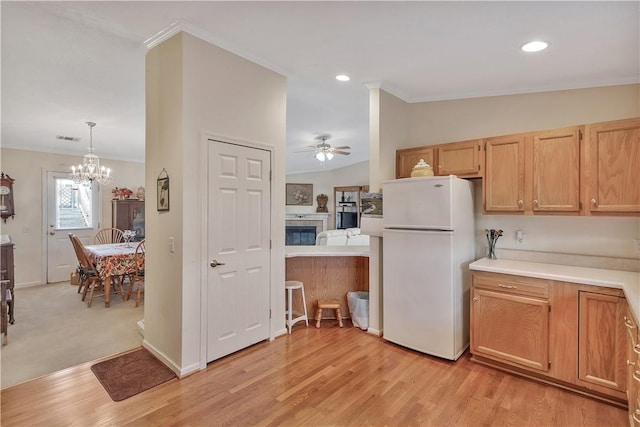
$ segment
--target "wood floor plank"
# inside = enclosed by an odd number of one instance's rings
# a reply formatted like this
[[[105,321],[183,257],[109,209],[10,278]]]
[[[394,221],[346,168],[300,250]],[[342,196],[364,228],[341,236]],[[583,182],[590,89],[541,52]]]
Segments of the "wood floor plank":
[[[408,350],[352,327],[339,328],[327,322],[321,329],[296,327],[291,335],[281,337],[272,342],[264,342],[212,363],[204,370],[180,380],[174,380],[120,402],[112,401],[90,370],[91,362],[3,390],[0,394],[1,426],[117,425],[122,426],[306,426],[310,425],[365,426],[451,425],[456,426],[622,426],[628,423],[625,410],[565,390],[531,381],[472,362],[467,352],[455,363]]]

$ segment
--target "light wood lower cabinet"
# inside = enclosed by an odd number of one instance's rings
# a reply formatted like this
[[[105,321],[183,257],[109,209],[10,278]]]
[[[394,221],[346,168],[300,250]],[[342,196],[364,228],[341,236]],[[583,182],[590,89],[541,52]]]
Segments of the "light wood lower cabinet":
[[[472,351],[476,354],[484,355],[531,369],[543,371],[548,371],[549,349],[548,327],[549,323],[549,302],[519,295],[513,295],[502,292],[494,292],[476,288],[473,293],[472,315],[475,329],[472,342]]]
[[[626,333],[623,319],[626,313],[626,300],[622,297],[591,292],[579,291],[579,345],[578,376],[580,381],[605,387],[621,392],[626,391],[626,365],[625,361],[626,343]]]
[[[470,349],[473,360],[528,377],[550,383],[621,405],[626,403],[628,369],[624,319],[627,306],[622,290],[617,289],[504,274],[472,271],[471,304]],[[640,365],[636,374],[640,381]],[[636,416],[640,419],[640,410]]]
[[[640,334],[638,331],[638,324],[629,310],[627,312],[623,319],[624,326],[627,332],[626,349],[626,369],[627,367],[626,378],[627,383],[626,392],[628,403],[628,409],[630,422],[630,426],[635,427],[640,427]]]

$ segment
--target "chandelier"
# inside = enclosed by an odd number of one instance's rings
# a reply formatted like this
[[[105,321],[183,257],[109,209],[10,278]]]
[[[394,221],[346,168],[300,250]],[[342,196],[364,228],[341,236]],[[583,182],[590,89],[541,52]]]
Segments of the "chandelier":
[[[92,128],[97,124],[93,122],[86,122],[90,129],[90,141],[89,154],[84,155],[82,164],[72,166],[72,171],[70,177],[75,183],[82,184],[97,182],[100,184],[108,184],[111,180],[111,169],[100,165],[98,156],[93,153],[92,138]]]

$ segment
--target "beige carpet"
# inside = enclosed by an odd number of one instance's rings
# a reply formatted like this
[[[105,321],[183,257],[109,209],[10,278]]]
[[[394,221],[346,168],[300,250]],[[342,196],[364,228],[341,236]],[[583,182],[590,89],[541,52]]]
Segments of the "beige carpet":
[[[8,345],[0,349],[0,367],[1,389],[32,379],[67,368],[142,346],[142,338],[138,332],[137,323],[144,315],[144,303],[137,308],[133,299],[123,302],[120,295],[112,295],[110,308],[106,308],[101,297],[95,298],[90,309],[81,300],[76,288],[67,282],[26,288],[15,288],[16,301],[15,324],[8,327]]]

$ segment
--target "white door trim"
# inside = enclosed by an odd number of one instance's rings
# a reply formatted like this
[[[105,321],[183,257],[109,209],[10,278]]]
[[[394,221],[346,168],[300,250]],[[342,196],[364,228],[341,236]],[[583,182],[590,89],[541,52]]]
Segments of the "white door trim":
[[[207,178],[198,180],[197,191],[199,196],[200,232],[200,244],[201,264],[200,276],[201,280],[200,293],[201,310],[200,315],[200,370],[205,369],[207,365],[208,316],[208,278],[209,262],[207,258],[208,252],[208,224],[207,205],[206,201],[208,197],[208,178],[207,174],[208,168],[208,144],[212,141],[216,141],[233,144],[249,148],[265,150],[269,152],[272,174],[274,166],[274,147],[262,143],[246,141],[214,134],[203,131],[198,148],[198,177],[206,176]],[[271,312],[272,306],[271,301],[272,273],[269,278],[269,306]],[[274,340],[274,333],[270,320],[269,325],[269,339]],[[271,197],[270,213],[273,221],[273,197]],[[271,195],[274,191],[274,180],[271,178],[270,187]],[[273,227],[270,227],[271,240],[273,241]],[[271,257],[273,252],[269,251]]]

